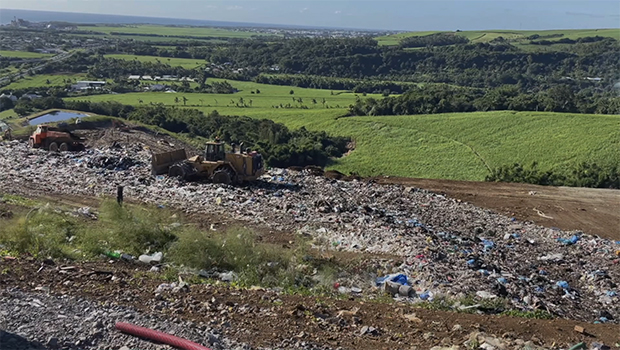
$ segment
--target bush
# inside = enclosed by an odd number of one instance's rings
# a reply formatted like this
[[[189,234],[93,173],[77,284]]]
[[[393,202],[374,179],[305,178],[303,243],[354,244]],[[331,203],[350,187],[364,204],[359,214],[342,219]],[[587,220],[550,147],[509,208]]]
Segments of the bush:
[[[546,171],[539,170],[535,161],[529,168],[525,167],[518,163],[508,166],[503,166],[495,169],[486,177],[485,181],[527,183],[541,185],[580,187],[607,188],[620,189],[620,172],[618,166],[600,166],[594,163],[583,162],[573,167],[554,171],[550,170]]]
[[[139,255],[149,252],[163,251],[167,249],[182,229],[174,219],[174,214],[167,212],[162,212],[162,209],[152,210],[145,210],[139,207],[126,206],[119,206],[115,201],[104,201],[100,207],[100,215],[98,224],[93,227],[88,227],[78,240],[84,251],[93,255],[101,254],[107,251],[119,250],[135,255]]]
[[[65,214],[54,211],[49,205],[38,209],[34,209],[25,216],[18,217],[0,227],[0,241],[10,251],[15,251],[21,253],[27,253],[37,257],[72,257],[73,255],[66,245],[72,237],[78,233],[79,227],[75,219]]]

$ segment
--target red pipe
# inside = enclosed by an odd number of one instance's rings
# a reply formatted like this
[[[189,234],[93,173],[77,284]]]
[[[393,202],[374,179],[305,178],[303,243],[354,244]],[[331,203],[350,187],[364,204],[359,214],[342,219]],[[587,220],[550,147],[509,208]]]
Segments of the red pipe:
[[[211,350],[199,344],[198,344],[185,339],[181,338],[165,333],[150,329],[127,323],[117,322],[115,326],[119,330],[124,333],[166,344],[184,350]]]

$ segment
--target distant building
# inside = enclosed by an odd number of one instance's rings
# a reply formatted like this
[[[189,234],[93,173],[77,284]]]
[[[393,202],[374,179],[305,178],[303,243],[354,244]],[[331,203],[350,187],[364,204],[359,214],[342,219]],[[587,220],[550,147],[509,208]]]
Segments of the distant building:
[[[70,87],[74,91],[80,91],[92,89],[96,89],[95,90],[103,88],[106,84],[106,82],[104,81],[78,81]]]
[[[139,75],[131,75],[127,78],[130,80],[140,80],[141,76]]]
[[[591,81],[599,82],[603,80],[602,78],[598,77],[593,77],[595,78],[590,77],[586,77],[586,80]]]
[[[143,77],[142,75],[142,80],[153,80],[153,78],[149,75],[144,75]]]
[[[165,91],[167,88],[167,86],[160,84],[154,84],[152,85],[151,85],[147,88],[151,91]]]
[[[14,95],[12,95],[12,93],[8,95],[7,95],[3,93],[3,94],[0,95],[0,99],[3,98],[7,98],[11,100],[13,102],[15,102],[19,99]]]
[[[21,96],[23,97],[20,98],[27,98],[31,100],[35,99],[42,98],[42,96],[37,94],[28,93]]]

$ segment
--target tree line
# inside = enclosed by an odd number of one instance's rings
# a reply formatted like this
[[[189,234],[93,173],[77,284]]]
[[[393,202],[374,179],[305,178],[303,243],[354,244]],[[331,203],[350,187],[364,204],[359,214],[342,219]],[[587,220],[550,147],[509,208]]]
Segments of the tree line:
[[[436,33],[432,34],[423,36],[410,36],[403,39],[399,42],[399,46],[403,48],[415,48],[431,46],[445,46],[459,44],[465,44],[470,41],[466,37],[451,33]]]
[[[591,90],[583,90],[576,92],[570,85],[556,85],[547,90],[534,93],[521,93],[517,87],[508,85],[493,89],[487,90],[445,85],[427,85],[420,87],[413,87],[403,95],[380,99],[370,98],[362,99],[358,98],[355,103],[349,106],[349,115],[364,116],[397,115],[428,114],[501,110],[532,111],[542,111],[575,113],[620,114],[620,98],[613,93],[601,94]]]
[[[531,166],[527,167],[517,163],[500,167],[495,169],[486,177],[486,181],[527,183],[540,185],[551,186],[590,187],[597,188],[607,188],[620,189],[620,168],[616,165],[601,166],[590,162],[583,162],[571,167],[559,170],[542,171],[537,168],[537,164],[535,161]]]

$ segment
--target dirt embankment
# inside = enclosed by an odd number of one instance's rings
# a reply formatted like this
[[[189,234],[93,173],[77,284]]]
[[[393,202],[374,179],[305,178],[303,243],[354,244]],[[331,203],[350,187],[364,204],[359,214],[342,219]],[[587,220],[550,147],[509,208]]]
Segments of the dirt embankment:
[[[376,182],[384,184],[399,184],[404,186],[421,188],[468,202],[480,207],[490,209],[502,214],[522,220],[531,221],[539,225],[547,227],[557,227],[563,230],[579,230],[613,240],[620,240],[620,190],[542,186],[526,184],[423,179],[389,177],[377,177]]]

